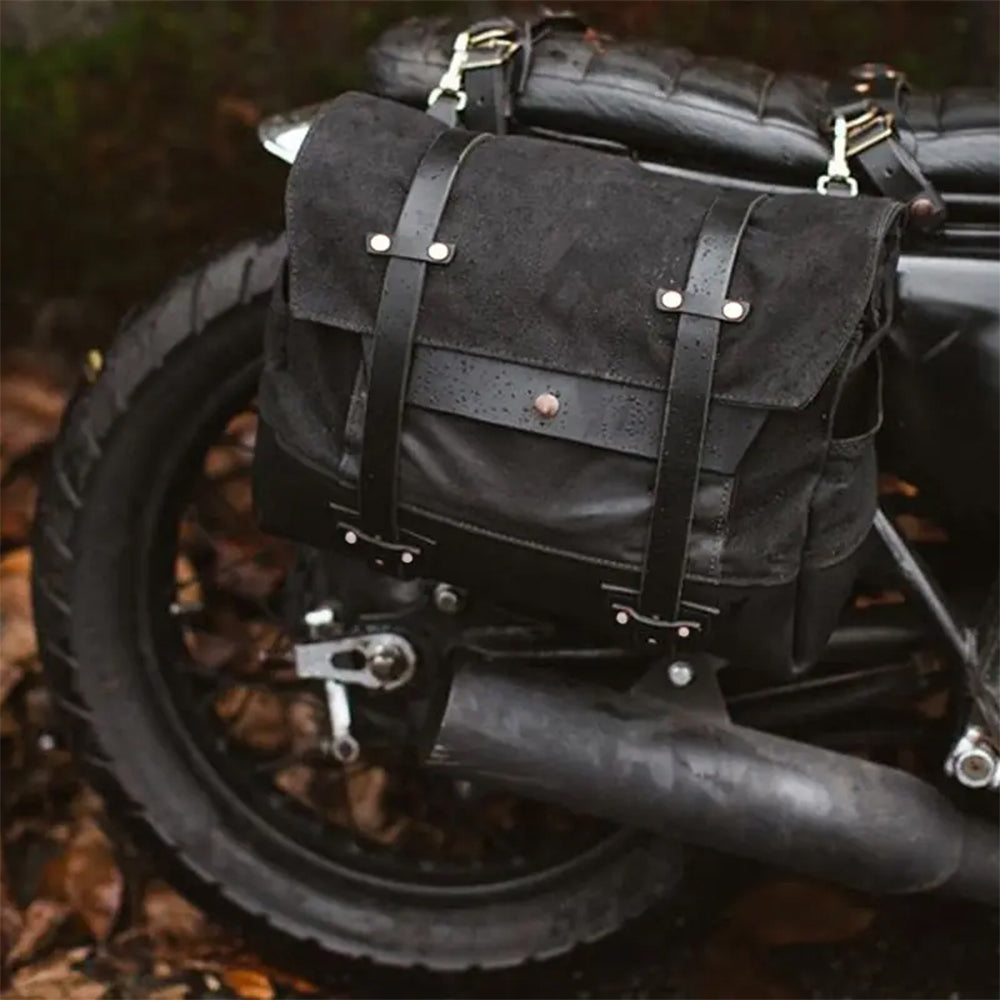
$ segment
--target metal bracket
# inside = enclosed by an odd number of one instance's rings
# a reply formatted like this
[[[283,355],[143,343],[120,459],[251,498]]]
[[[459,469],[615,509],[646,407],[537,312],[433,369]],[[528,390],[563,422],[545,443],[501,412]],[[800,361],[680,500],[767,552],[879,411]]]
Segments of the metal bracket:
[[[633,686],[631,692],[657,698],[665,701],[665,707],[676,707],[688,712],[709,715],[718,719],[729,719],[729,713],[716,675],[725,661],[705,654],[696,654],[682,659],[665,658],[652,664]]]
[[[416,652],[406,638],[395,633],[373,633],[322,642],[303,643],[295,645],[295,671],[300,678],[323,680],[331,732],[330,751],[335,758],[345,763],[357,760],[360,754],[360,746],[351,731],[352,719],[347,686],[354,685],[370,690],[392,691],[408,683],[417,668]],[[337,666],[337,657],[361,657],[361,666]]]
[[[421,555],[421,548],[403,543],[394,543],[366,534],[356,527],[346,522],[341,522],[336,526],[342,541],[368,560],[374,568],[383,571],[393,571],[401,577],[407,576],[415,569]]]

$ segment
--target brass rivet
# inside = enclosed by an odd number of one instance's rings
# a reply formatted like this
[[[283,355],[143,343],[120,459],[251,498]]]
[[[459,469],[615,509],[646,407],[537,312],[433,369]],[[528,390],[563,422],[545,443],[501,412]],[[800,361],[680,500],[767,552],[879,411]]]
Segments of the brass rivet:
[[[683,296],[679,291],[673,290],[668,290],[661,293],[660,302],[663,307],[667,309],[679,309],[683,303]]]
[[[428,247],[427,254],[431,260],[440,262],[447,259],[450,252],[449,248],[445,243],[439,242],[434,242]]]
[[[369,248],[373,251],[379,253],[383,253],[389,250],[391,246],[391,240],[389,236],[384,234],[373,234],[369,240]]]
[[[730,300],[725,303],[722,310],[722,314],[726,319],[735,321],[741,319],[744,315],[745,310],[743,304],[736,301]]]
[[[546,419],[551,419],[559,412],[560,404],[558,397],[554,394],[550,392],[546,392],[537,396],[534,402],[534,408],[538,415]]]

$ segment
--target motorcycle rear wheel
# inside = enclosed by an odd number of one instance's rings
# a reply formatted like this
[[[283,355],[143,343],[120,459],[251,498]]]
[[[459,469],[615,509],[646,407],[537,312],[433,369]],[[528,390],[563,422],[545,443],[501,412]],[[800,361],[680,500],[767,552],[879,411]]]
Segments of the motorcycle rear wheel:
[[[410,871],[350,863],[294,836],[238,785],[193,735],[189,717],[170,684],[167,649],[180,650],[156,583],[165,563],[172,574],[176,553],[160,543],[179,534],[177,511],[212,437],[252,396],[260,363],[268,294],[284,259],[284,241],[276,240],[245,243],[178,281],[157,303],[128,321],[106,359],[100,377],[78,394],[68,409],[40,497],[34,557],[34,603],[43,661],[72,747],[108,803],[109,814],[175,884],[210,913],[237,924],[274,954],[300,945],[321,958],[335,954],[369,958],[385,964],[448,970],[503,967],[559,954],[579,943],[598,939],[670,894],[681,875],[679,849],[664,840],[625,830],[604,830],[592,843],[503,878],[491,869],[438,879],[419,864]]]

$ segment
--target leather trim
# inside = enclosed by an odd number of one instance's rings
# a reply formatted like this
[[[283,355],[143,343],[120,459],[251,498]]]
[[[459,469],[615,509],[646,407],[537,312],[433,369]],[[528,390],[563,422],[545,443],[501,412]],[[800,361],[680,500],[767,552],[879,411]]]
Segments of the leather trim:
[[[720,320],[684,313],[678,325],[662,427],[662,440],[654,490],[654,502],[640,588],[638,612],[645,617],[679,619],[681,600],[692,516],[721,326]],[[709,207],[693,255],[684,292],[713,304],[720,312],[727,297],[739,246],[753,210],[768,196],[726,192]]]
[[[637,387],[624,391],[616,384],[587,376],[572,375],[486,357],[458,353],[419,344],[415,349],[407,402],[424,409],[452,414],[496,425],[652,459],[659,457],[659,425],[663,404],[663,390]],[[738,406],[712,401],[702,456],[702,469],[732,475],[737,466],[767,418],[768,410]],[[557,397],[561,406],[553,419],[542,419],[532,405],[538,395],[549,392]],[[371,337],[364,337],[366,355],[371,349]]]
[[[393,256],[387,264],[375,324],[363,433],[361,471],[358,484],[358,507],[360,523],[364,535],[394,543],[398,536],[396,507],[399,452],[405,394],[411,363],[413,341],[428,262]],[[434,241],[443,211],[461,163],[474,146],[490,137],[484,134],[451,131],[438,134],[420,161],[399,216],[392,242],[407,245],[428,245]],[[410,551],[406,563],[413,564],[417,555]]]

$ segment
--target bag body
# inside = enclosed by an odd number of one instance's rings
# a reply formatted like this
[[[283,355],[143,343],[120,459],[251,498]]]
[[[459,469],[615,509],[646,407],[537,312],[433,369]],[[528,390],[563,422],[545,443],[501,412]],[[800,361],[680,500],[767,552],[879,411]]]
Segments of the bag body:
[[[751,195],[649,173],[627,159],[524,137],[474,137],[393,102],[351,93],[335,100],[314,123],[290,175],[287,196],[289,266],[275,293],[259,399],[262,422],[255,461],[255,499],[265,529],[317,546],[358,553],[379,568],[470,587],[523,610],[576,623],[595,639],[691,642],[751,667],[790,672],[810,664],[822,650],[853,580],[855,561],[871,526],[876,497],[874,439],[881,417],[877,340],[890,319],[900,224],[900,208],[883,200]],[[429,221],[439,260],[403,226],[409,217]],[[439,219],[427,208],[437,184]]]

